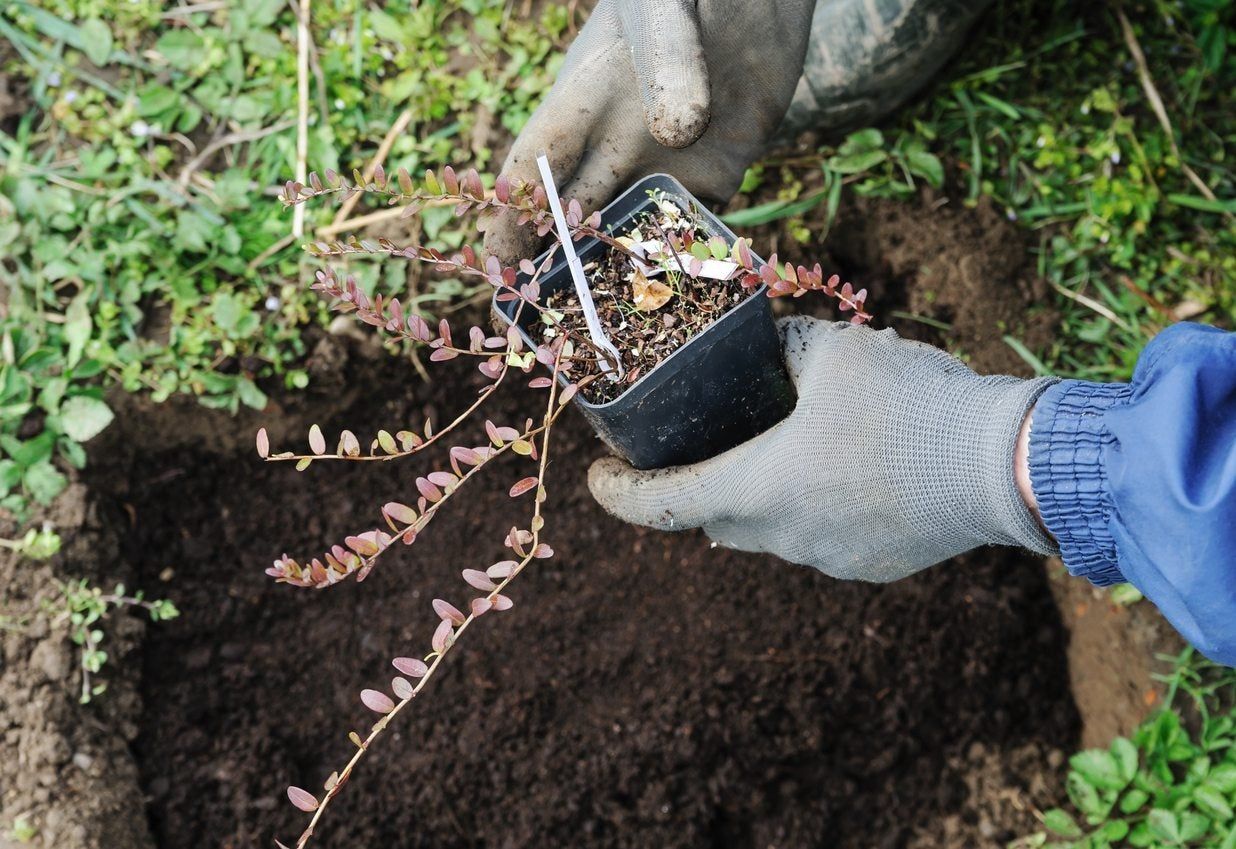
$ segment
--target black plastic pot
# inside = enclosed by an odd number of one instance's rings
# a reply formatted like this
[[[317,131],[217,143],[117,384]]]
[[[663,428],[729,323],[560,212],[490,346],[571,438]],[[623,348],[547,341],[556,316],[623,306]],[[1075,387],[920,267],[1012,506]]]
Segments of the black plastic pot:
[[[621,396],[605,404],[591,404],[578,394],[573,400],[608,446],[638,468],[647,469],[692,463],[715,456],[759,434],[785,418],[793,409],[797,398],[784,366],[782,351],[764,286],[760,288],[642,377]],[[700,209],[712,235],[721,235],[731,244],[738,238],[671,176],[656,173],[637,182],[602,211],[602,229],[620,233],[634,216],[652,207],[649,190],[659,190],[683,204]],[[545,296],[574,286],[561,250],[555,263],[541,278],[541,291]],[[608,248],[597,239],[576,241],[576,249],[584,265]],[[495,302],[495,313],[510,324],[518,302]],[[527,329],[539,322],[535,313],[521,317],[520,329],[526,343],[536,346]]]

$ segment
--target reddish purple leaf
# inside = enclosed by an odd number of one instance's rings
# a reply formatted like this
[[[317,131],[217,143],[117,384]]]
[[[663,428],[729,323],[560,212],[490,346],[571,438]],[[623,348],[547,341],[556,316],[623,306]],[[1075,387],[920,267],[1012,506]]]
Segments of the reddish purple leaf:
[[[539,543],[533,551],[533,557],[543,559],[551,558],[554,554],[553,550],[547,543]]]
[[[362,557],[370,557],[379,553],[380,549],[374,540],[367,537],[367,535],[353,535],[346,538],[345,543],[348,547]]]
[[[470,606],[471,612],[474,617],[478,617],[482,615],[492,608],[492,602],[486,598],[474,598],[471,602]]]
[[[434,651],[441,653],[447,649],[452,641],[453,633],[453,629],[450,621],[444,619],[437,628],[433,636],[431,644]]]
[[[320,428],[317,424],[313,424],[310,429],[309,434],[309,442],[311,449],[314,454],[320,455],[325,452],[326,445],[324,437]]]
[[[382,512],[396,524],[409,525],[415,523],[418,518],[418,514],[416,510],[408,505],[397,502],[389,502],[382,507]]]
[[[535,488],[539,482],[538,477],[530,476],[522,479],[512,486],[509,492],[510,497],[515,498],[520,496]]]
[[[456,476],[448,472],[442,471],[436,471],[428,474],[427,479],[434,484],[443,487],[453,486],[459,480]]]
[[[265,427],[259,429],[256,436],[256,445],[259,456],[264,459],[269,456],[269,439]]]
[[[487,575],[491,578],[500,580],[510,576],[517,566],[517,562],[512,560],[505,560],[491,565],[486,571]]]
[[[465,620],[465,615],[448,602],[442,599],[434,599],[432,605],[435,612],[441,619],[456,625],[462,624]]]
[[[394,703],[389,696],[379,691],[371,689],[364,689],[361,693],[361,700],[364,705],[375,712],[383,714],[390,713],[394,708]]]
[[[296,786],[289,786],[287,789],[287,794],[290,801],[299,809],[305,812],[311,812],[317,809],[319,803],[314,795],[306,790]]]
[[[488,592],[496,589],[496,585],[485,572],[473,569],[465,569],[462,573],[464,580],[470,585],[479,590]]]
[[[500,594],[495,596],[492,601],[493,609],[499,611],[503,611],[508,610],[513,607],[513,601],[508,597]]]
[[[392,660],[392,665],[399,671],[405,675],[415,678],[420,678],[425,676],[428,672],[428,665],[418,658],[398,657]]]
[[[416,485],[421,495],[431,502],[436,502],[442,499],[443,494],[440,489],[423,476],[416,479]]]

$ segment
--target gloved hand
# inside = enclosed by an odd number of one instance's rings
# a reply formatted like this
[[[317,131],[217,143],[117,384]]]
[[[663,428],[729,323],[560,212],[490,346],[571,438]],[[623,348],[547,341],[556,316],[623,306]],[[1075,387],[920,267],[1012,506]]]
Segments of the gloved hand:
[[[790,417],[765,433],[709,461],[665,470],[637,471],[615,457],[597,461],[589,471],[589,485],[596,500],[617,518],[666,531],[700,527],[717,543],[739,550],[769,552],[794,563],[811,565],[832,576],[881,582],[895,580],[983,544],[1019,545],[1044,554],[1057,551],[1018,493],[1013,474],[1014,447],[1026,412],[1054,380],[980,376],[944,351],[898,337],[894,332],[794,316],[779,322],[788,370],[800,397]]]
[[[708,200],[727,200],[739,186],[747,165],[757,157],[782,120],[799,81],[815,0],[785,0],[776,3],[730,0],[600,0],[570,49],[557,81],[514,144],[502,169],[512,179],[539,180],[535,156],[546,151],[561,195],[577,198],[586,210],[597,209],[634,178],[661,170],[673,174],[694,194]],[[507,215],[486,223],[485,250],[509,262],[535,253],[535,237]]]

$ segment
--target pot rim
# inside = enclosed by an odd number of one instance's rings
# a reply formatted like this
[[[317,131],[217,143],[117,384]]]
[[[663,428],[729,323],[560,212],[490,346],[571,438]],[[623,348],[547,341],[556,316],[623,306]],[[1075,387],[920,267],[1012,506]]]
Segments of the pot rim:
[[[766,296],[767,284],[761,284],[758,288],[751,291],[748,297],[734,305],[705,328],[676,349],[616,397],[604,403],[596,404],[587,401],[581,393],[572,400],[591,410],[604,411],[625,400],[627,396],[699,340],[755,297]],[[710,218],[709,224],[714,224],[720,231],[714,234],[724,237],[731,247],[739,237],[672,175],[662,172],[656,172],[641,177],[601,210],[603,227],[607,211],[622,201],[648,181],[659,178],[669,181],[680,195],[679,199],[698,205]],[[498,305],[495,292],[495,309],[505,322],[516,327],[526,343],[535,348],[538,343]],[[544,252],[534,261],[538,266],[555,247]],[[595,236],[581,242],[585,248],[599,241]],[[559,374],[558,379],[564,386],[570,383],[565,375]],[[765,261],[753,252],[753,257],[759,264]]]

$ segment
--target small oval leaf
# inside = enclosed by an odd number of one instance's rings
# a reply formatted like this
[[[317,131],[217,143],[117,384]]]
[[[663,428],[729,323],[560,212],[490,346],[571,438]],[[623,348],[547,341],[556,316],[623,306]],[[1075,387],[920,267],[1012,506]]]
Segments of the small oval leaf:
[[[399,671],[405,675],[415,678],[420,678],[425,676],[428,672],[429,667],[425,662],[417,658],[403,657],[398,657],[392,660],[392,665]]]
[[[325,439],[320,427],[316,423],[311,426],[309,433],[309,442],[311,449],[314,454],[320,455],[324,453],[326,448]]]
[[[477,589],[488,592],[494,590],[497,586],[486,573],[478,570],[470,569],[465,569],[462,573],[464,580],[470,585]]]
[[[361,700],[364,705],[377,713],[386,714],[391,712],[395,706],[390,697],[380,691],[369,689],[364,689],[361,693]]]
[[[287,794],[290,801],[299,809],[306,812],[311,812],[317,809],[318,805],[316,797],[308,791],[296,786],[289,786],[287,789]]]
[[[522,479],[512,486],[509,492],[510,497],[514,498],[518,497],[535,488],[539,484],[538,477],[530,476]]]
[[[432,605],[435,612],[441,619],[456,625],[462,624],[465,620],[464,614],[448,602],[442,599],[434,599]]]
[[[411,698],[415,695],[415,690],[411,682],[404,678],[396,676],[392,681],[392,690],[396,697],[404,701]]]

